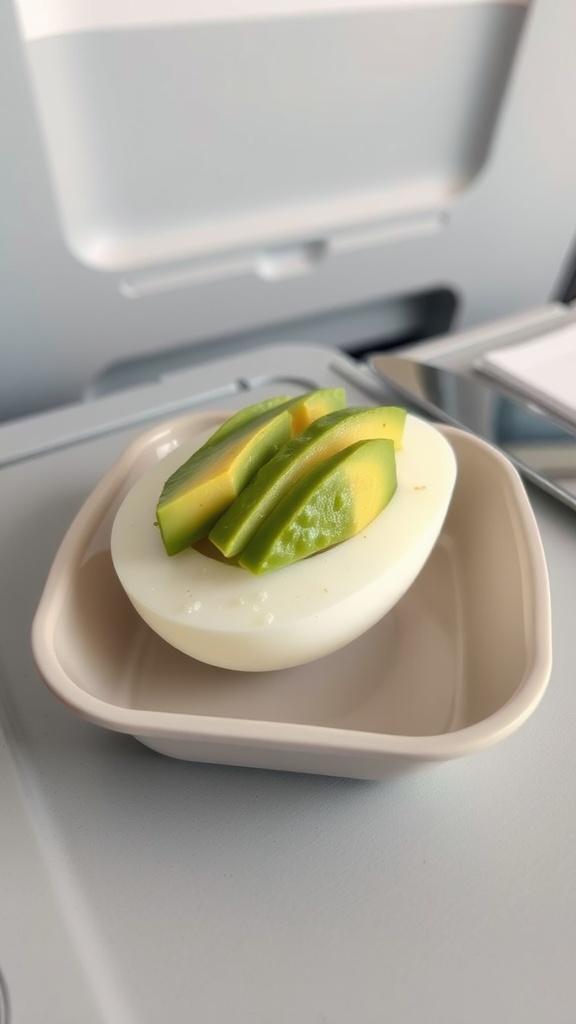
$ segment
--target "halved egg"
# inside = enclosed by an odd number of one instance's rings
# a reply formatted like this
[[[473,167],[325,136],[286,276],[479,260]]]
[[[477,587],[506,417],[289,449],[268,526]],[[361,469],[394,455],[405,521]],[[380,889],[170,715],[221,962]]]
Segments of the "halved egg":
[[[343,543],[304,560],[260,576],[191,548],[168,558],[155,519],[156,502],[165,480],[208,436],[203,434],[185,451],[177,449],[144,474],[130,490],[116,514],[111,537],[112,560],[121,585],[143,620],[168,643],[194,658],[222,668],[244,671],[267,671],[303,664],[332,653],[360,636],[386,614],[410,587],[425,563],[441,531],[456,480],[456,460],[450,444],[434,426],[414,416],[407,415],[402,449],[397,454],[398,489],[388,505],[365,530]]]

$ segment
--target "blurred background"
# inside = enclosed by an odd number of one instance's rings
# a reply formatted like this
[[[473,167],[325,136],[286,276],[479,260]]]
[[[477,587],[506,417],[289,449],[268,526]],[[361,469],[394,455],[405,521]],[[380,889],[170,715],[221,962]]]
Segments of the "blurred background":
[[[364,4],[332,0],[213,0],[210,4],[188,0],[100,0],[0,0],[0,118],[0,419],[9,419],[139,383],[247,347],[291,341],[335,346],[356,356],[505,318],[576,294],[574,264],[576,229],[575,0],[369,0]]]

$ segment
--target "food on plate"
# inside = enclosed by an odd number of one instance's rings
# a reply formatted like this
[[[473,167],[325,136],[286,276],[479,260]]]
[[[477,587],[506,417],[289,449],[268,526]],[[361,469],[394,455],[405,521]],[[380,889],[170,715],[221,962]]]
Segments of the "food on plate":
[[[371,523],[390,501],[396,491],[397,483],[394,443],[389,437],[358,441],[333,455],[305,474],[275,507],[239,557],[239,565],[257,574],[281,568],[340,543],[354,536]]]
[[[393,450],[401,447],[406,413],[404,409],[396,407],[378,407],[352,408],[348,407],[329,414],[314,422],[295,438],[284,444],[276,454],[262,466],[255,476],[218,520],[209,535],[210,540],[226,558],[239,555],[262,527],[267,517],[281,500],[304,475],[332,456],[359,441],[377,438],[392,438]],[[376,464],[368,471],[370,476],[387,475],[388,471],[383,463],[381,468]],[[363,485],[359,481],[357,493],[361,493]]]
[[[360,636],[393,608],[419,574],[439,536],[448,509],[456,477],[456,460],[450,444],[434,426],[412,415],[406,415],[401,449],[395,453],[397,487],[392,499],[370,524],[344,542],[259,577],[229,560],[218,560],[191,546],[168,558],[155,519],[155,506],[164,481],[182,463],[182,451],[173,451],[144,473],[127,494],[116,514],[111,535],[111,553],[118,579],[139,615],[161,638],[189,656],[226,669],[257,672],[299,665],[330,654]],[[204,435],[195,440],[197,448],[208,439]]]
[[[284,442],[307,427],[309,423],[345,403],[344,389],[321,389],[267,408],[252,415],[255,406],[249,407],[223,424],[219,440],[214,435],[170,475],[165,482],[156,506],[156,518],[167,554],[174,555],[206,536],[215,522],[262,465],[272,457]]]

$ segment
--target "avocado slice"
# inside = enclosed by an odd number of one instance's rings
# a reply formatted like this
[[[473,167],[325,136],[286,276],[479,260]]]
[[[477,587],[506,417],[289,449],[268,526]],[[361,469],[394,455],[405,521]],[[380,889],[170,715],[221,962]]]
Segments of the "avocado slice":
[[[327,410],[345,402],[344,389],[324,389],[302,395],[247,418],[244,422],[214,441],[214,435],[171,475],[165,483],[156,507],[156,517],[166,552],[170,555],[174,555],[206,536],[214,524],[263,464],[270,459],[289,438]]]
[[[319,389],[294,398],[286,396],[276,396],[242,408],[226,420],[210,437],[202,447],[207,447],[222,440],[270,409],[286,408],[291,414],[293,435],[297,434],[317,418],[345,405],[345,392],[342,387],[332,389]]]
[[[404,408],[392,407],[347,408],[335,411],[320,418],[305,429],[300,435],[289,441],[262,467],[215,524],[209,535],[211,541],[221,553],[230,558],[236,556],[244,549],[273,508],[304,474],[328,458],[358,441],[383,437],[391,438],[396,449],[401,445],[406,415]]]
[[[239,564],[256,575],[284,567],[350,538],[367,526],[391,500],[397,488],[394,442],[390,439],[381,438],[359,441],[329,458],[304,475],[274,508],[240,556]]]
[[[313,422],[331,412],[344,408],[346,401],[346,396],[344,388],[333,388],[331,389],[320,389],[309,392],[300,397],[290,400],[285,408],[289,411],[292,421],[292,436],[297,436]]]
[[[233,414],[222,423],[205,443],[202,447],[207,447],[228,437],[239,428],[247,424],[269,410],[282,405],[286,405],[292,400],[287,396],[276,396],[259,402],[243,408]]]

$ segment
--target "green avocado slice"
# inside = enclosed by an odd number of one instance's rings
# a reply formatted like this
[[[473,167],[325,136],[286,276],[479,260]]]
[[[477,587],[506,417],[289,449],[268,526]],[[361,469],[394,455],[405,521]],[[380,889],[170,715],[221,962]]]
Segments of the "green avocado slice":
[[[289,411],[292,419],[293,435],[298,433],[317,418],[345,405],[345,392],[342,387],[332,389],[319,389],[294,398],[286,396],[276,396],[245,407],[239,410],[223,422],[203,445],[204,448],[222,440],[269,410],[284,408]]]
[[[359,441],[323,462],[303,476],[289,493],[284,496],[261,526],[239,558],[240,565],[256,575],[282,568],[350,538],[366,527],[390,501],[397,488],[396,465],[393,440],[383,438]]]
[[[209,538],[218,550],[228,558],[238,555],[249,543],[273,508],[304,474],[328,458],[358,441],[379,438],[391,438],[396,449],[401,446],[406,415],[404,408],[392,407],[349,408],[337,410],[318,419],[299,435],[286,443],[260,470],[213,526]]]
[[[296,397],[252,415],[256,406],[243,410],[247,417],[217,440],[214,435],[173,473],[165,483],[156,506],[156,517],[166,552],[170,555],[174,555],[205,537],[217,520],[263,464],[271,458],[288,439],[331,408],[337,408],[345,402],[344,389],[322,389]]]
[[[223,440],[228,437],[238,429],[244,426],[271,409],[275,409],[281,406],[285,406],[292,400],[287,396],[276,396],[240,409],[223,422],[210,437],[203,446],[205,448]]]

